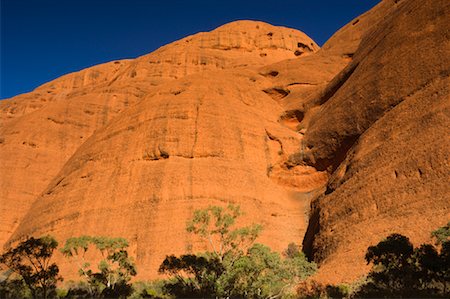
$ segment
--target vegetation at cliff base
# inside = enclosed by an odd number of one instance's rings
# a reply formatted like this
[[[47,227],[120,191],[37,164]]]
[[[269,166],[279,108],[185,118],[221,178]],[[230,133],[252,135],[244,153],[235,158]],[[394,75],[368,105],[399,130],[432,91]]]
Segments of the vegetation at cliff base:
[[[361,297],[378,297],[381,295],[391,297],[445,297],[449,295],[450,279],[450,242],[447,241],[443,243],[441,248],[439,249],[431,244],[423,244],[415,249],[408,238],[399,234],[392,234],[376,245],[368,248],[365,258],[368,263],[372,263],[373,267],[368,276],[368,283],[362,287],[358,294]]]
[[[164,286],[168,293],[177,297],[184,297],[249,298],[279,298],[287,295],[292,292],[296,283],[314,273],[316,269],[316,265],[307,261],[305,257],[294,244],[288,248],[285,258],[281,257],[279,253],[272,251],[269,247],[254,242],[262,230],[260,225],[254,225],[235,227],[237,218],[242,215],[239,206],[230,205],[226,208],[212,206],[195,212],[193,218],[187,223],[187,231],[196,235],[205,240],[209,245],[210,251],[196,254],[186,254],[179,257],[168,255],[159,268],[160,273],[168,275],[173,279]]]
[[[434,244],[423,244],[415,248],[407,237],[400,234],[391,234],[377,244],[368,247],[365,257],[366,262],[372,265],[372,269],[365,278],[352,284],[332,285],[325,285],[312,281],[298,285],[298,294],[300,298],[450,298],[450,222],[448,224],[432,232],[431,236],[435,238]]]
[[[188,253],[178,256],[170,255],[165,258],[159,268],[159,272],[170,278],[149,282],[131,282],[132,277],[137,274],[136,266],[127,251],[128,241],[122,238],[91,236],[74,237],[67,239],[60,251],[77,269],[81,278],[79,282],[68,281],[65,285],[66,289],[56,289],[56,282],[62,281],[56,264],[51,264],[50,260],[58,244],[52,237],[30,238],[4,253],[1,257],[5,277],[1,280],[0,291],[0,298],[172,298],[176,297],[257,298],[280,298],[293,295],[297,283],[305,279],[316,271],[316,265],[307,261],[304,255],[294,243],[290,244],[282,255],[261,244],[255,243],[262,230],[262,226],[258,224],[243,226],[235,225],[242,213],[239,206],[230,205],[225,208],[215,206],[195,211],[186,228],[188,232],[207,242],[209,251],[192,254]],[[43,268],[35,268],[36,264],[43,264]]]
[[[69,238],[61,250],[64,256],[75,262],[78,267],[78,272],[87,284],[88,295],[93,298],[108,297],[106,298],[126,297],[132,293],[131,278],[137,274],[136,266],[133,261],[129,256],[127,251],[128,243],[124,238],[81,236],[82,237]],[[86,254],[89,248],[93,248],[103,257],[97,261],[96,269],[92,267],[92,261],[86,260]],[[69,296],[73,293],[79,295],[84,292],[84,288],[74,288],[69,291]]]
[[[81,278],[79,282],[69,281],[57,288],[58,283],[63,281],[58,266],[51,261],[58,243],[52,236],[31,237],[7,249],[0,257],[0,298],[128,298],[132,299],[149,298],[169,299],[174,298],[450,298],[450,223],[432,232],[433,244],[423,244],[415,248],[408,238],[400,234],[391,234],[377,244],[368,247],[364,260],[373,267],[366,277],[353,283],[337,285],[323,285],[309,278],[317,269],[316,264],[308,261],[298,245],[291,243],[281,254],[256,241],[263,228],[257,224],[238,226],[239,219],[243,214],[238,206],[230,205],[224,208],[215,206],[195,211],[186,228],[189,233],[206,243],[209,250],[195,253],[190,252],[179,256],[167,255],[158,269],[164,278],[152,281],[132,281],[137,272],[133,258],[128,255],[128,240],[121,238],[90,236],[68,238],[60,251],[77,269]]]
[[[53,297],[56,289],[56,282],[63,280],[59,275],[59,270],[58,266],[50,261],[54,251],[58,245],[57,241],[52,236],[46,236],[39,238],[29,238],[21,242],[15,247],[11,248],[0,256],[0,263],[6,270],[6,278],[2,283],[0,291],[0,298],[13,298],[17,296],[26,296],[28,290],[32,298],[45,298]],[[9,278],[11,283],[7,283]]]

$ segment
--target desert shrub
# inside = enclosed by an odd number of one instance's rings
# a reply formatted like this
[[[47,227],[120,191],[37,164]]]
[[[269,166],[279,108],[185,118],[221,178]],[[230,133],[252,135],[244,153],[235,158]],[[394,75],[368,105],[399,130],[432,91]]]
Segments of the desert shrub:
[[[57,288],[56,291],[56,297],[59,298],[67,298],[68,292],[68,290],[64,288]]]
[[[308,281],[301,282],[297,287],[297,294],[298,298],[307,299],[319,298],[323,299],[334,298],[349,298],[352,293],[352,286],[345,284],[336,285],[324,284],[318,282],[313,280]]]
[[[177,297],[208,297],[209,295],[218,293],[218,288],[217,281],[225,270],[221,261],[214,255],[206,253],[202,255],[187,254],[179,257],[173,256],[167,256],[158,270],[162,273],[168,274],[173,278],[172,281],[168,281],[164,287],[167,293],[171,294]]]
[[[5,299],[25,298],[24,299],[32,298],[32,295],[29,289],[21,277],[8,277],[4,276],[0,278],[0,298]]]
[[[279,253],[273,251],[267,246],[260,244],[255,244],[246,251],[246,253],[240,256],[233,262],[229,262],[225,261],[226,269],[219,279],[220,292],[218,293],[231,297],[258,298],[265,298],[287,296],[292,293],[294,285],[314,273],[316,269],[315,264],[308,262],[304,255],[300,254],[287,258],[283,259]]]
[[[438,230],[433,231],[431,235],[436,239],[436,243],[437,245],[441,245],[446,242],[450,241],[450,222],[449,222],[444,226],[437,229]]]
[[[67,290],[68,290],[65,298],[76,299],[93,298],[93,296],[88,283],[84,281],[77,281],[79,282],[70,281],[70,282],[66,284],[66,286]]]
[[[152,281],[140,281],[133,283],[133,293],[127,298],[132,299],[150,298],[155,299],[168,299],[175,298],[165,293],[165,288],[164,290],[165,285],[170,282],[163,280],[154,280]]]

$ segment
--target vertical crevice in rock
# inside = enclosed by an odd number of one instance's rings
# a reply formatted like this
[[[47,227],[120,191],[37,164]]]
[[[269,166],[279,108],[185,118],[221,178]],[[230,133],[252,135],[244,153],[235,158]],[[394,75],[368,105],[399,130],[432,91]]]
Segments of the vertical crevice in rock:
[[[302,249],[306,256],[310,261],[314,260],[314,241],[316,236],[320,230],[320,210],[319,206],[315,204],[315,201],[311,202],[311,207],[310,216],[307,229],[302,243]]]
[[[199,112],[199,108],[201,104],[201,100],[200,100],[196,107],[195,124],[194,140],[193,143],[191,151],[191,158],[195,157],[194,156],[194,153],[195,149],[198,139],[198,124]]]

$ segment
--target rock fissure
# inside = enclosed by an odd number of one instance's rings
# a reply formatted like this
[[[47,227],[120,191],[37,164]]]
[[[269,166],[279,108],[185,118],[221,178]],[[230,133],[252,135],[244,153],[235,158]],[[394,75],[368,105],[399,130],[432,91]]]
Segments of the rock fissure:
[[[280,154],[284,154],[283,144],[281,140],[279,138],[272,134],[266,129],[265,130],[266,134],[269,140],[275,141],[279,144],[280,148]]]

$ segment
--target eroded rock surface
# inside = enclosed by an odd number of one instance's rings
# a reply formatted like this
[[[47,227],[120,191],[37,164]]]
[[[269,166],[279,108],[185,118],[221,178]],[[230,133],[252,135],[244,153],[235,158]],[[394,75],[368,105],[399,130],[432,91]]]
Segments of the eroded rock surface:
[[[305,135],[304,142],[309,159],[303,161],[319,170],[327,169],[332,174],[325,194],[314,201],[312,217],[304,245],[311,256],[322,264],[321,277],[332,282],[355,279],[367,269],[363,257],[368,246],[376,243],[391,233],[397,232],[408,236],[416,244],[430,241],[430,232],[447,223],[450,218],[449,180],[450,144],[448,137],[450,125],[450,49],[448,24],[450,20],[450,6],[448,1],[411,1],[383,2],[380,6],[388,4],[395,5],[377,24],[365,32],[351,62],[327,87],[322,93],[324,102],[309,122]]]
[[[1,102],[3,122],[1,132],[4,141],[0,147],[2,168],[9,171],[2,172],[2,241],[14,241],[26,235],[52,234],[61,241],[69,237],[85,234],[123,236],[131,241],[131,254],[136,257],[141,277],[155,277],[158,266],[167,254],[203,249],[205,245],[193,239],[185,231],[186,222],[194,210],[211,204],[224,205],[230,202],[240,204],[246,215],[246,222],[260,222],[266,227],[260,240],[281,251],[290,242],[302,239],[306,229],[307,218],[304,212],[309,206],[308,195],[302,194],[324,185],[328,176],[308,166],[287,167],[285,163],[298,149],[302,135],[278,122],[284,108],[265,91],[273,83],[258,71],[261,66],[282,60],[311,55],[320,48],[300,31],[252,21],[238,21],[221,27],[209,33],[199,33],[163,47],[152,53],[134,60],[116,61],[64,76],[39,88],[34,92]],[[72,268],[58,256],[63,272],[67,273]]]
[[[210,32],[192,35],[136,59],[111,62],[64,76],[38,88],[33,92],[0,102],[0,165],[1,169],[0,244],[30,235],[53,234],[62,242],[67,238],[84,234],[123,236],[131,241],[130,253],[136,257],[141,279],[154,278],[164,255],[205,249],[205,245],[185,232],[186,221],[195,209],[212,205],[240,204],[246,214],[242,223],[260,222],[266,227],[259,241],[280,251],[290,242],[301,242],[308,255],[321,265],[315,280],[336,283],[358,279],[368,269],[364,260],[365,249],[393,232],[405,234],[416,244],[429,241],[430,232],[450,220],[449,180],[450,159],[448,134],[450,127],[450,37],[448,28],[450,12],[449,1],[385,0],[338,31],[321,49],[307,36],[295,30],[252,21],[232,22]],[[76,277],[73,267],[57,256],[64,275]]]

